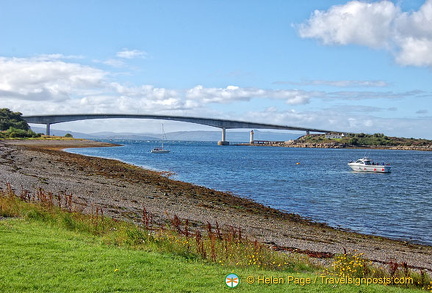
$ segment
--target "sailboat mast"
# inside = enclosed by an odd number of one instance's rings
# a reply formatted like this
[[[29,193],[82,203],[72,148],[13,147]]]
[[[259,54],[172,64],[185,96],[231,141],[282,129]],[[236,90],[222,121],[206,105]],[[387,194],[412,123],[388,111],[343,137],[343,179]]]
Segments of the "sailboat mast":
[[[152,150],[150,151],[153,153],[167,153],[171,152],[169,150],[165,150],[164,147],[164,142],[166,138],[166,137],[163,124],[161,125],[162,135],[161,147],[156,147]]]
[[[164,142],[166,138],[164,130],[164,126],[165,125],[161,124],[162,134],[162,150],[164,146]]]

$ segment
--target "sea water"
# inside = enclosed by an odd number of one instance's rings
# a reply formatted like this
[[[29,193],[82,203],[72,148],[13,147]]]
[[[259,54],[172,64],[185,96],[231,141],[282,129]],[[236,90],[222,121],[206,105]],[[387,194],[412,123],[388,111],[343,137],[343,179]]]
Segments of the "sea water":
[[[123,141],[113,141],[124,146],[105,148],[72,149],[71,152],[82,154],[116,159],[154,170],[175,172],[173,179],[184,181],[222,191],[227,191],[283,211],[294,213],[331,226],[363,233],[432,245],[432,152],[392,150],[336,149],[297,148],[241,146],[217,146],[215,142],[187,142],[175,141],[165,142],[165,148],[172,151],[167,154],[154,154],[149,151],[161,143],[154,141]],[[354,172],[346,165],[350,161],[360,158],[366,155],[380,163],[392,163],[392,172],[387,174]]]

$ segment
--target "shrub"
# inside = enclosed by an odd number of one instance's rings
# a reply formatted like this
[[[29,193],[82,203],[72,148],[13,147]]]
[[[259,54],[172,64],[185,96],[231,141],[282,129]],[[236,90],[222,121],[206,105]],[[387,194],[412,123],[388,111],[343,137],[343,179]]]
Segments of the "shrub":
[[[12,127],[13,128],[24,130],[26,131],[30,129],[30,128],[26,121],[21,117],[23,115],[19,112],[13,112],[10,110],[6,108],[2,108],[1,110],[0,108],[0,131],[3,131],[7,130]]]

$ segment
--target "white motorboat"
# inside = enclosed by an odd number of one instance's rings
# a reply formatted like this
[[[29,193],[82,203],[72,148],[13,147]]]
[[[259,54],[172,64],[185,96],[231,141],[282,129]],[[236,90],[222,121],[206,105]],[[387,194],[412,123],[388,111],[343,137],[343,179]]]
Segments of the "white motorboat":
[[[353,171],[364,172],[389,173],[391,172],[391,168],[390,164],[384,164],[386,163],[381,164],[373,162],[372,160],[366,157],[359,159],[354,162],[353,161],[348,163],[348,164],[351,168]]]

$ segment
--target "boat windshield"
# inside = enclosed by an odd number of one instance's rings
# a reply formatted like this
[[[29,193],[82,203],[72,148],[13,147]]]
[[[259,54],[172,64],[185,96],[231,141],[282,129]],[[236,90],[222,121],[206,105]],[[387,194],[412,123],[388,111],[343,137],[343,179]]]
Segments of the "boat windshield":
[[[356,161],[356,163],[366,165],[372,165],[371,161],[369,160],[360,159]]]

